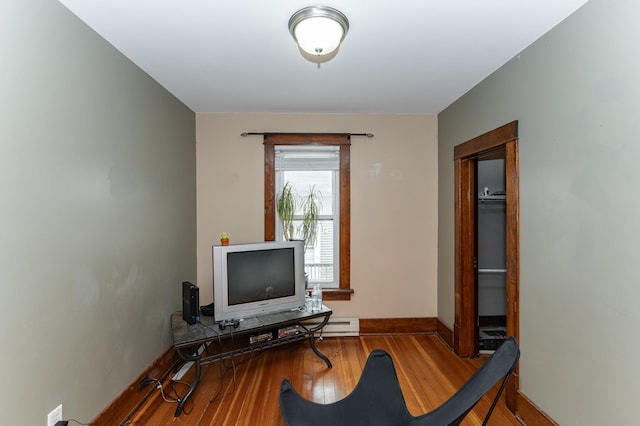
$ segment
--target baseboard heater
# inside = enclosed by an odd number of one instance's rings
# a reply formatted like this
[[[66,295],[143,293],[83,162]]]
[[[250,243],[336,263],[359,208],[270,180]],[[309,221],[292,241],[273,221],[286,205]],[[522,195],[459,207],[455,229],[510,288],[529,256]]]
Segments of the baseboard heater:
[[[359,336],[359,318],[335,318],[331,317],[326,325],[322,328],[322,336],[327,337],[340,337]],[[303,326],[311,327],[319,323],[322,319],[315,319],[308,321],[304,321]]]

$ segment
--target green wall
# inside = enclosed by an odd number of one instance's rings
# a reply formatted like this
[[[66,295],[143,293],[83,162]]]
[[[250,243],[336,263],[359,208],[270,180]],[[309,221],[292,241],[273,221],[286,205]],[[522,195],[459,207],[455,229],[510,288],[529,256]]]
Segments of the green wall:
[[[635,355],[640,352],[640,309],[640,274],[637,257],[640,232],[638,187],[640,183],[639,151],[640,57],[638,53],[640,2],[633,0],[590,0],[586,5],[439,114],[439,182],[438,317],[450,327],[453,323],[453,146],[513,120],[519,120],[520,150],[521,347],[520,386],[525,395],[562,425],[636,424],[638,416],[636,407],[640,375]]]
[[[0,188],[0,308],[4,321],[0,362],[4,369],[2,425],[44,425],[47,413],[62,402],[65,416],[88,422],[118,395],[137,375],[171,345],[169,314],[180,306],[180,282],[196,278],[195,232],[195,114],[119,53],[58,2],[41,0],[15,1],[2,0],[0,6]]]

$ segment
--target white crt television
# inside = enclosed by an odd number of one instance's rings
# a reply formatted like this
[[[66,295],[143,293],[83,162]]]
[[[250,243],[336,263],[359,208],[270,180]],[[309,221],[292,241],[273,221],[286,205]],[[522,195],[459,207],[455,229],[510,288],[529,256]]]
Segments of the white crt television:
[[[213,264],[214,318],[216,322],[239,319],[269,313],[300,308],[304,306],[305,290],[304,267],[304,242],[300,241],[268,242],[222,246],[212,246]]]

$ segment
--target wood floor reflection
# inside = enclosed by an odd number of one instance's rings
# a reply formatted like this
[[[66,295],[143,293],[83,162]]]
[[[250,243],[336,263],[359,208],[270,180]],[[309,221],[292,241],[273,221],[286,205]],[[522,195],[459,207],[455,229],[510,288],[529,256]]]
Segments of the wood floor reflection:
[[[128,421],[128,425],[188,425],[192,426],[247,425],[284,425],[278,406],[279,385],[287,377],[302,395],[317,402],[328,403],[342,398],[354,388],[369,353],[376,348],[384,349],[392,355],[407,405],[412,414],[416,415],[431,411],[453,394],[482,363],[483,359],[466,360],[457,358],[436,335],[395,335],[327,338],[317,342],[319,349],[332,360],[333,368],[329,369],[324,362],[313,353],[306,342],[295,343],[236,358],[233,364],[229,361],[212,363],[203,367],[201,381],[195,393],[185,406],[186,412],[175,418],[176,403],[165,401],[159,389]],[[489,423],[493,425],[521,425],[504,405],[503,395]],[[486,395],[464,421],[462,425],[480,425],[491,403]],[[163,383],[164,397],[170,401],[175,397],[169,383]],[[183,396],[186,388],[178,383],[174,390]],[[193,372],[189,372],[183,379],[189,381]]]

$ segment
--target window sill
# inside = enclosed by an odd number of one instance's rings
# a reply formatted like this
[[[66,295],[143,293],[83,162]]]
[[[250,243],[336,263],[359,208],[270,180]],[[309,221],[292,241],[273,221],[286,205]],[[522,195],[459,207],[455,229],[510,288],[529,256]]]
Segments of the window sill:
[[[323,289],[322,295],[324,300],[350,300],[353,293],[355,292],[351,289]]]

